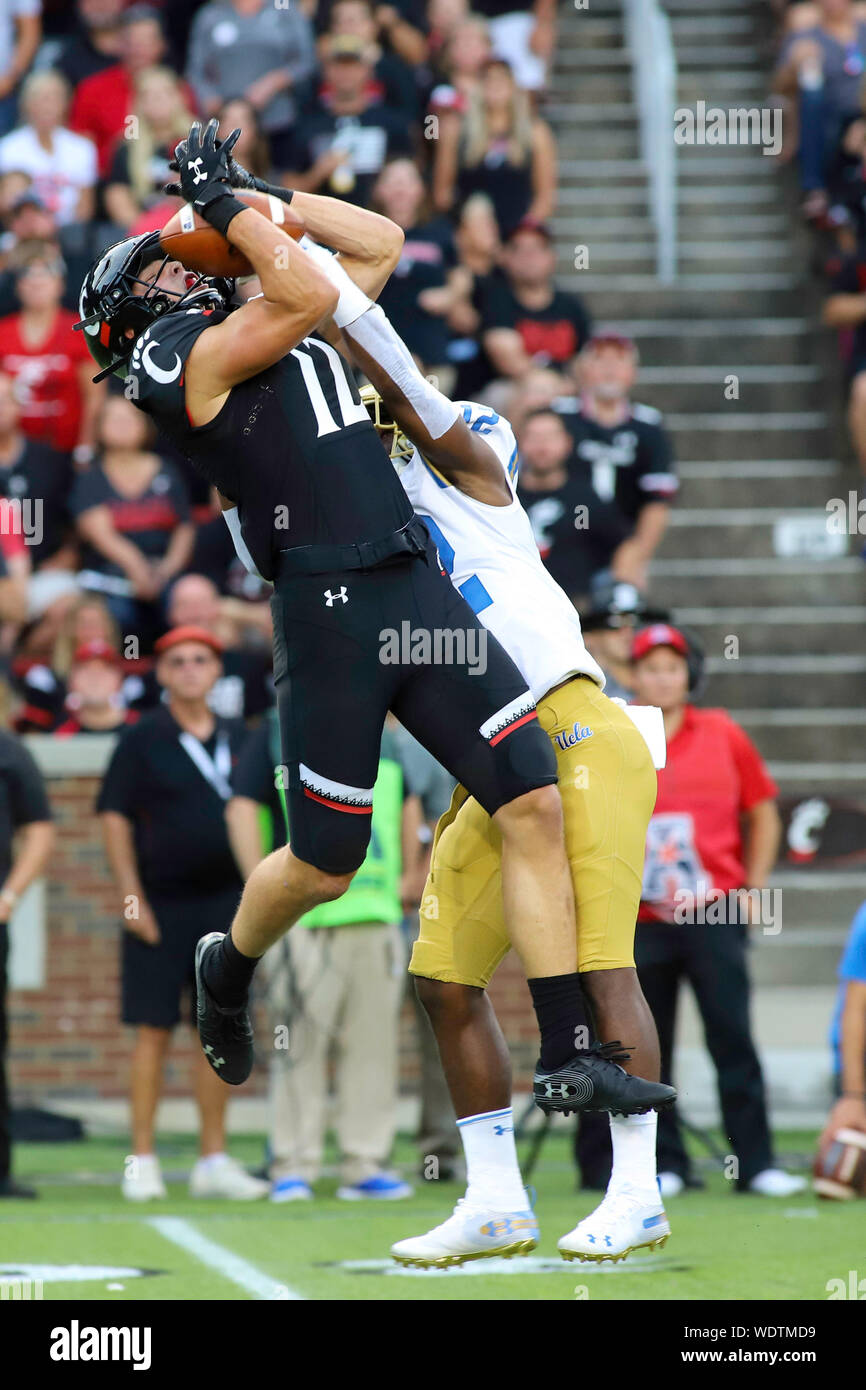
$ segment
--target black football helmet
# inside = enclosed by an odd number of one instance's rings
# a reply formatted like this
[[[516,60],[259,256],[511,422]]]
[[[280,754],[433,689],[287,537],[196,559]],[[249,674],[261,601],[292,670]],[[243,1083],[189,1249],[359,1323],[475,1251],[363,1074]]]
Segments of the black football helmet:
[[[193,307],[227,308],[234,291],[234,280],[197,276],[181,296],[139,278],[141,271],[149,264],[161,258],[158,274],[171,258],[160,245],[159,231],[120,240],[108,248],[88,272],[81,287],[79,303],[80,320],[73,327],[84,331],[88,349],[100,369],[93,381],[99,381],[112,373],[122,376],[136,340],[155,320],[170,312]],[[135,285],[144,287],[143,293],[135,294]]]

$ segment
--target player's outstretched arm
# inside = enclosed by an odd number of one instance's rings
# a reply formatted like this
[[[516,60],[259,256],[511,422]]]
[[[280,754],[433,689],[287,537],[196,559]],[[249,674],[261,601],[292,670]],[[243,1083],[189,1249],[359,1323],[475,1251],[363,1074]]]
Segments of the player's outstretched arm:
[[[333,198],[300,190],[290,190],[279,184],[272,184],[249,171],[232,156],[231,151],[239,133],[233,131],[224,144],[227,148],[228,185],[233,189],[253,189],[291,204],[303,220],[308,233],[320,244],[329,246],[343,256],[349,273],[366,294],[376,298],[398,262],[404,241],[404,232],[389,219],[370,210]],[[187,151],[187,142],[182,142],[170,167],[177,170]],[[172,184],[166,191],[184,191]]]
[[[334,198],[298,191],[293,194],[292,207],[302,217],[308,234],[316,241],[340,253],[340,261],[347,273],[358,287],[372,299],[376,299],[399,261],[405,237],[402,229],[389,219],[377,213]]]
[[[351,323],[342,327],[343,339],[357,364],[379,392],[392,417],[425,458],[432,464],[456,487],[475,499],[490,505],[510,505],[513,497],[498,459],[486,442],[468,428],[457,408],[436,386],[422,375],[408,349],[379,306],[373,305]]]

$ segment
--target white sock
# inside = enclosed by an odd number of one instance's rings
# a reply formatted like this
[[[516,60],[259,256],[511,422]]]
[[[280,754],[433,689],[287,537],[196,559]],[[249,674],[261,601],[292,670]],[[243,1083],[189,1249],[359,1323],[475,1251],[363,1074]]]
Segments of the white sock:
[[[651,1111],[645,1114],[609,1115],[613,1157],[613,1163],[609,1191],[626,1187],[641,1194],[645,1194],[648,1200],[660,1201],[657,1179],[656,1156],[657,1112]]]
[[[474,1204],[500,1211],[523,1211],[529,1206],[519,1167],[514,1139],[513,1110],[509,1108],[462,1118],[457,1120],[467,1165],[467,1187],[466,1198]]]
[[[225,1162],[227,1155],[223,1150],[222,1152],[210,1154],[206,1156],[200,1156],[196,1162],[196,1166],[205,1171],[209,1171],[213,1168],[221,1166]]]

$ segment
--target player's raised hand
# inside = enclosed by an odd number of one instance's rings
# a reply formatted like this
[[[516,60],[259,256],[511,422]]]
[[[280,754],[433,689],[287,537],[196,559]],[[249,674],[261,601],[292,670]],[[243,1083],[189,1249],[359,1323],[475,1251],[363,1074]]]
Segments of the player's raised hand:
[[[223,141],[217,141],[218,121],[214,117],[203,130],[200,122],[194,121],[186,140],[178,143],[172,163],[179,175],[179,185],[168,185],[165,191],[178,192],[204,214],[206,204],[229,190],[231,152],[240,134],[240,129],[236,129]]]

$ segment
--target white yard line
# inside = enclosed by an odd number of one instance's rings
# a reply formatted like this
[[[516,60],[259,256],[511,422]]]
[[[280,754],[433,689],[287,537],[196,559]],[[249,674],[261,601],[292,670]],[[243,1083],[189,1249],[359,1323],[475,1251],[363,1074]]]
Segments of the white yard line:
[[[156,1216],[145,1219],[146,1223],[168,1240],[188,1252],[202,1263],[260,1300],[302,1300],[304,1295],[266,1275],[246,1260],[200,1233],[192,1223],[180,1217]]]

